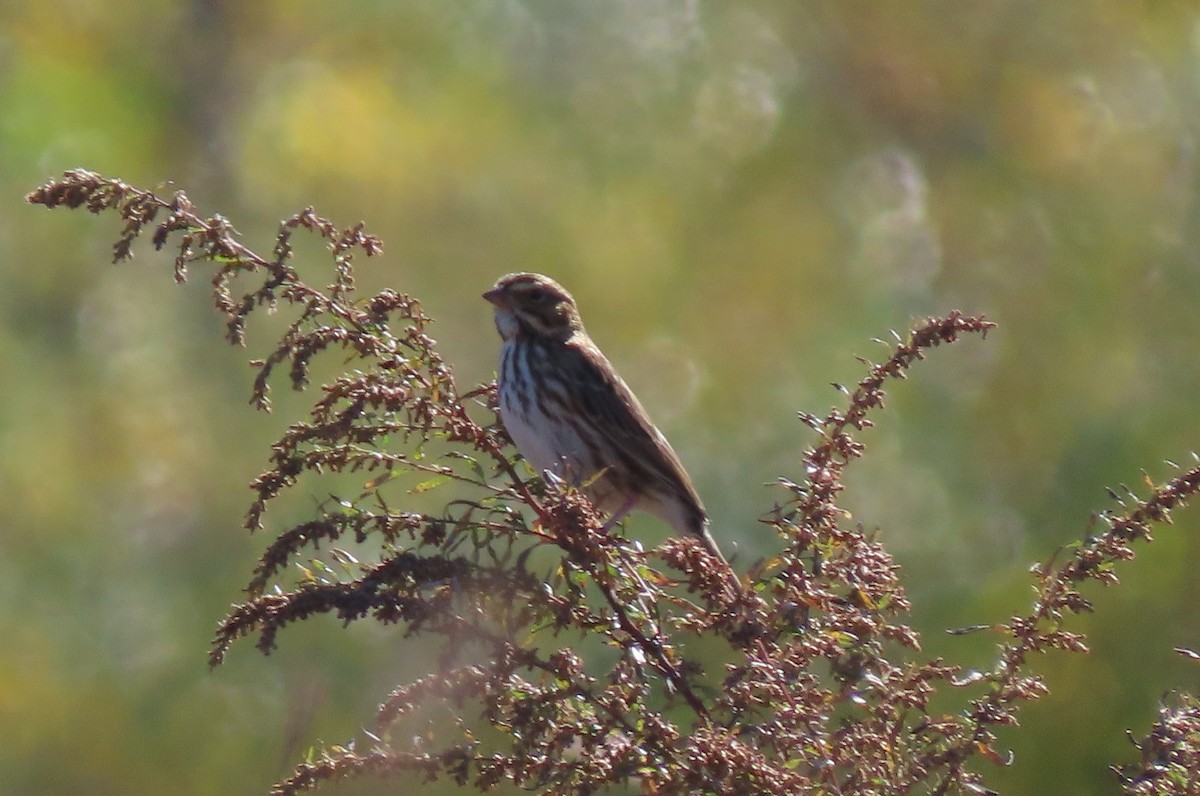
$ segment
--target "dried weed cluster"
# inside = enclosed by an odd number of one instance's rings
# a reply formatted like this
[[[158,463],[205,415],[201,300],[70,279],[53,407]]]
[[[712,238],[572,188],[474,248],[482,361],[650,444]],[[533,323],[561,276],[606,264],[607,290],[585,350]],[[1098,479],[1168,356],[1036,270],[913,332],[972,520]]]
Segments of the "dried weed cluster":
[[[990,671],[968,672],[942,660],[922,660],[917,634],[902,621],[909,607],[892,558],[838,508],[845,468],[865,452],[857,436],[883,404],[885,381],[900,377],[931,348],[992,327],[986,320],[954,313],[919,324],[850,391],[845,409],[801,417],[816,435],[799,480],[780,479],[780,500],[761,520],[778,535],[780,551],[733,586],[700,545],[675,538],[653,552],[601,532],[596,510],[579,493],[525,475],[494,413],[494,384],[461,392],[430,335],[418,300],[393,291],[356,299],[352,257],[379,254],[381,243],[358,226],[343,230],[308,209],[282,222],[270,258],[243,246],[227,220],[200,215],[181,191],[168,198],[78,169],[30,193],[30,203],[117,213],[125,224],[113,260],[127,259],[136,238],[148,231],[155,248],[174,247],[177,280],[197,261],[211,263],[214,305],[226,317],[229,341],[242,345],[247,316],[260,307],[285,308],[296,318],[258,369],[253,401],[267,410],[270,375],[286,364],[293,388],[306,388],[310,361],[330,347],[350,356],[353,366],[322,388],[310,412],[273,445],[269,468],[254,480],[246,527],[259,531],[272,501],[308,472],[368,472],[360,495],[323,506],[312,520],[276,533],[248,583],[248,599],[222,620],[209,655],[219,665],[235,639],[252,634],[267,653],[284,627],[317,614],[394,624],[438,654],[431,672],[385,696],[371,732],[353,747],[328,746],[275,787],[280,795],[304,791],[331,779],[365,774],[451,780],[483,791],[504,780],[542,793],[593,793],[636,783],[645,793],[798,794],[986,793],[983,771],[1006,761],[993,732],[1014,722],[1019,706],[1048,692],[1030,665],[1035,652],[1087,650],[1082,636],[1064,628],[1069,615],[1091,610],[1078,588],[1086,581],[1116,582],[1113,566],[1200,487],[1197,466],[1102,515],[1103,532],[1034,570],[1037,597],[1028,613],[980,630],[996,634],[1000,654]],[[1117,769],[1127,794],[1200,793],[1200,721],[1195,700],[1182,696],[1139,745],[1142,761]],[[323,238],[333,258],[333,283],[319,290],[301,280],[291,264],[291,236],[301,229]],[[419,489],[454,482],[456,497],[435,514],[394,509],[393,476],[414,470],[427,478]],[[331,562],[293,586],[287,577],[291,564],[322,550]],[[961,690],[963,708],[951,714],[930,713],[929,698],[938,688]],[[363,562],[343,547],[371,542],[382,554]],[[695,645],[724,668],[706,671],[685,650]]]

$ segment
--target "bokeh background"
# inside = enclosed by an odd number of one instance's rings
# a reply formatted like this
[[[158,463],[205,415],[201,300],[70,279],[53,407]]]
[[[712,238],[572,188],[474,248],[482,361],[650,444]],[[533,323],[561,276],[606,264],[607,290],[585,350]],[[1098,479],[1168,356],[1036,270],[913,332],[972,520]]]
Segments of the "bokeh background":
[[[386,257],[362,263],[363,289],[391,286],[421,296],[463,385],[491,378],[498,345],[482,291],[509,270],[547,271],[574,291],[592,331],[675,442],[711,508],[715,536],[745,564],[776,544],[754,520],[777,496],[766,482],[793,476],[807,436],[794,411],[825,411],[864,370],[854,359],[884,350],[870,339],[955,307],[998,321],[995,334],[936,352],[891,392],[845,502],[865,527],[877,529],[902,565],[928,652],[976,667],[991,661],[994,638],[944,636],[941,629],[999,620],[1029,604],[1028,565],[1088,533],[1091,513],[1110,504],[1104,488],[1164,476],[1200,444],[1200,277],[1197,146],[1200,129],[1200,10],[1194,2],[857,2],[649,0],[397,0],[234,2],[227,0],[8,0],[0,4],[0,786],[3,794],[262,793],[318,740],[348,742],[392,685],[423,669],[425,650],[393,630],[317,620],[287,632],[270,658],[244,643],[218,671],[206,668],[207,641],[268,539],[241,530],[249,479],[265,466],[269,443],[310,400],[277,389],[278,411],[268,417],[249,408],[250,368],[268,340],[253,333],[248,351],[227,347],[200,268],[184,289],[172,285],[168,258],[141,247],[134,263],[109,265],[117,220],[26,206],[22,196],[49,176],[79,165],[147,187],[184,188],[203,210],[229,216],[252,247],[269,251],[277,220],[310,204],[344,225],[362,220],[385,241]],[[986,774],[1004,794],[1116,792],[1107,765],[1133,758],[1123,730],[1146,731],[1164,691],[1197,688],[1200,670],[1170,650],[1200,646],[1200,517],[1181,513],[1073,626],[1090,634],[1093,654],[1039,659],[1053,695],[1022,712],[1023,730],[1004,736],[1015,764]],[[314,483],[311,497],[284,505],[271,527],[306,516],[324,495]],[[321,284],[327,261],[318,245],[302,248],[302,271]],[[364,782],[328,793],[397,793],[397,785]],[[656,540],[663,529],[641,519],[630,530]]]

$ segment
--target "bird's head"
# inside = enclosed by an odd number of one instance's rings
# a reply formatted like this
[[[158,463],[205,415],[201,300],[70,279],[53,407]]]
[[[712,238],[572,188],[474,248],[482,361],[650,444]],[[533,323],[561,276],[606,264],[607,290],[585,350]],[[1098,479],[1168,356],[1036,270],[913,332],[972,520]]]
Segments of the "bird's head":
[[[482,295],[494,305],[496,326],[502,338],[508,340],[520,336],[536,336],[565,339],[584,328],[574,298],[558,283],[546,276],[532,273],[514,273],[500,278],[492,289]]]

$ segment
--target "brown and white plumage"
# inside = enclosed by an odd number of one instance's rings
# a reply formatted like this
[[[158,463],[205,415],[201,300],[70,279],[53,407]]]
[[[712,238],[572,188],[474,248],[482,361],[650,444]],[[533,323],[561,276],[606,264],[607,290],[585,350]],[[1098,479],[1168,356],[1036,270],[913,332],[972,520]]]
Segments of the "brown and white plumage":
[[[499,369],[499,408],[504,425],[520,452],[537,472],[549,471],[584,490],[600,509],[611,515],[610,524],[634,508],[661,518],[678,533],[699,538],[714,555],[722,557],[707,528],[707,516],[697,491],[674,450],[651,420],[638,400],[586,332],[573,297],[555,281],[540,274],[515,273],[503,277],[483,296],[495,306],[495,323],[504,342]]]

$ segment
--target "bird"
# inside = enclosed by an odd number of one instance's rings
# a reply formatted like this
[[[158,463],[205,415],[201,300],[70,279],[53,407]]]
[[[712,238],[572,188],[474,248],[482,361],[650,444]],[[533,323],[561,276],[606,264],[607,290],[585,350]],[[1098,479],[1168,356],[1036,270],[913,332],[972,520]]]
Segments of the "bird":
[[[728,566],[709,530],[707,513],[699,495],[680,458],[617,371],[586,332],[574,297],[556,281],[541,274],[521,272],[503,276],[482,296],[494,306],[495,325],[503,342],[498,371],[499,416],[522,457],[540,474],[546,472],[580,489],[608,517],[606,531],[635,509],[660,518],[679,535],[699,540],[709,553]]]

